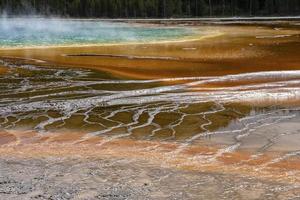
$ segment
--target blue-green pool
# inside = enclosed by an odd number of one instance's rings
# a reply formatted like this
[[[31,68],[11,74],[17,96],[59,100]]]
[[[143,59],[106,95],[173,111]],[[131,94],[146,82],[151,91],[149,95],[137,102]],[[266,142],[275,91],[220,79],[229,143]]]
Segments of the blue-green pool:
[[[124,23],[115,23],[92,20],[71,20],[55,19],[33,18],[0,18],[0,46],[4,47],[37,46],[54,45],[92,44],[114,43],[127,42],[148,42],[177,39],[183,37],[193,35],[194,33],[191,29],[182,27],[176,28],[171,27],[151,26],[136,25]]]

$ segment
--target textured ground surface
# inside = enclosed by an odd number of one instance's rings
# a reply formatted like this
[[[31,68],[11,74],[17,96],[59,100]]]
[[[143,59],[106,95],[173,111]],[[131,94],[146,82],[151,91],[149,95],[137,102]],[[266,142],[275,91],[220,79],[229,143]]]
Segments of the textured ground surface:
[[[158,168],[149,164],[137,161],[103,159],[83,160],[74,158],[62,159],[26,159],[0,158],[0,200],[19,199],[19,200],[30,199],[121,199],[210,199],[300,199],[300,189],[293,185],[266,182],[254,179],[230,176],[219,174],[212,174],[182,171]]]

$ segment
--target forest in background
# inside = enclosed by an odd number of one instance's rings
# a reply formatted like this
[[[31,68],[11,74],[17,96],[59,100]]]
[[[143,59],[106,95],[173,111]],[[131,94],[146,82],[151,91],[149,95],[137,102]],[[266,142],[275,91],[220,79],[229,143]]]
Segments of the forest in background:
[[[300,15],[300,0],[0,0],[0,11],[2,15],[37,15],[69,17],[100,18],[150,18],[203,17],[219,17],[242,16],[269,16]]]

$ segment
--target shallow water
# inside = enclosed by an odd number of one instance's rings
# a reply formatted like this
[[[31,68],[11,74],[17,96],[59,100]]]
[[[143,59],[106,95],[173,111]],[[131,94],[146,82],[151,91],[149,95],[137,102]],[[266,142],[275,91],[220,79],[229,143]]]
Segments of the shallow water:
[[[41,18],[0,18],[0,47],[40,46],[63,45],[94,44],[130,42],[144,42],[155,41],[170,40],[182,37],[194,35],[193,29],[182,28],[162,27],[131,26],[124,23],[109,23],[96,21],[80,20],[45,19]]]

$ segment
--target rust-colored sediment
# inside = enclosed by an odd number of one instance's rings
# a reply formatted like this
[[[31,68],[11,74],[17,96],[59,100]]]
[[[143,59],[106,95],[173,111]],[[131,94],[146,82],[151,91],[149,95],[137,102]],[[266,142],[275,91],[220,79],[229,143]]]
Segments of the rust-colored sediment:
[[[5,67],[0,66],[0,75],[3,74],[7,73],[8,69]]]
[[[171,77],[200,76],[211,76],[262,71],[291,70],[299,70],[299,59],[300,41],[298,36],[300,31],[293,29],[274,30],[273,28],[267,27],[244,26],[242,27],[232,26],[208,27],[206,29],[211,29],[212,33],[216,31],[222,33],[215,36],[197,40],[183,42],[179,42],[146,44],[138,44],[94,46],[56,47],[32,48],[8,49],[0,49],[0,56],[3,57],[27,59],[27,62],[36,63],[38,59],[47,63],[38,62],[39,65],[54,65],[73,67],[79,67],[96,69],[110,73],[115,76],[143,79],[147,79]],[[280,35],[290,35],[289,37],[261,38],[256,37],[273,36]],[[102,56],[75,56],[83,54],[100,55]]]
[[[24,158],[66,157],[89,158],[101,158],[110,157],[146,160],[153,164],[162,166],[187,170],[206,172],[236,174],[284,182],[300,183],[300,167],[300,160],[296,158],[284,160],[272,163],[282,152],[274,152],[262,155],[254,159],[250,152],[241,152],[225,153],[214,158],[214,157],[220,149],[218,147],[198,146],[187,146],[180,151],[177,150],[183,147],[177,143],[153,141],[140,141],[125,139],[112,140],[112,141],[99,137],[94,137],[82,140],[83,134],[79,133],[50,134],[42,135],[32,132],[2,132],[0,135],[0,156]]]

